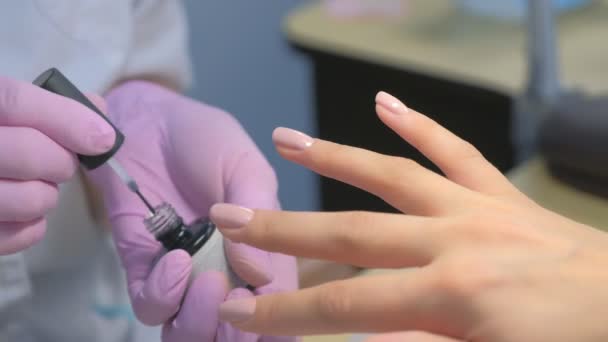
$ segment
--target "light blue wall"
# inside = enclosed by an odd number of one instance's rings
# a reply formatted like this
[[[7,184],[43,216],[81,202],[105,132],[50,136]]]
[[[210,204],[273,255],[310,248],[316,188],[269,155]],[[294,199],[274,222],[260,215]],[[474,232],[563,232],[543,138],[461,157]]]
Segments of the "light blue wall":
[[[314,118],[311,91],[310,69],[306,58],[291,51],[281,31],[282,21],[285,14],[299,2],[294,0],[266,1],[236,0],[228,1],[185,0],[191,29],[191,44],[195,70],[195,85],[190,95],[198,99],[222,108],[234,114],[248,131],[275,168],[279,177],[281,201],[286,209],[307,210],[318,208],[318,194],[316,178],[307,170],[280,159],[271,142],[271,131],[278,126],[286,126],[314,134]]]

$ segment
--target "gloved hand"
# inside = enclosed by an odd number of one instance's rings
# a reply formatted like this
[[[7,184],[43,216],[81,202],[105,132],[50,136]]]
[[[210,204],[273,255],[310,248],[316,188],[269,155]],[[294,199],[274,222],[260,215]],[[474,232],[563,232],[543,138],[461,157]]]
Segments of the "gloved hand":
[[[46,228],[45,215],[56,205],[58,198],[58,184],[70,180],[79,165],[75,153],[92,155],[104,153],[112,147],[115,139],[115,134],[111,127],[96,114],[84,106],[72,100],[53,94],[30,83],[0,77],[0,255],[15,253],[28,247],[39,241],[44,235]]]
[[[189,99],[159,86],[144,81],[130,81],[112,90],[106,98],[108,116],[125,135],[125,142],[116,157],[136,180],[145,196],[155,205],[164,201],[172,204],[187,223],[208,215],[209,208],[215,203],[224,201],[261,208],[278,208],[276,177],[271,167],[234,118],[219,110]],[[208,342],[292,341],[292,338],[259,337],[249,333],[243,333],[218,320],[218,306],[227,298],[239,298],[253,295],[247,289],[236,289],[229,293],[225,276],[213,271],[202,273],[187,287],[192,265],[190,256],[184,251],[174,250],[157,259],[164,249],[145,228],[142,221],[148,212],[140,200],[126,188],[108,167],[104,166],[91,173],[92,178],[102,191],[112,227],[116,245],[126,271],[132,305],[139,320],[148,325],[163,325],[163,342]],[[225,240],[225,248],[232,268],[244,280],[257,288],[257,294],[294,289],[298,286],[295,261],[292,257],[264,252],[243,244],[236,244]]]

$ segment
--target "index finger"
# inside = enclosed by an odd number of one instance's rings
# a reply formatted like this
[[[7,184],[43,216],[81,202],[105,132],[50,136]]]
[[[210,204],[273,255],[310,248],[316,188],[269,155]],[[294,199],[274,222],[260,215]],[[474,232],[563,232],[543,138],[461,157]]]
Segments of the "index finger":
[[[26,127],[37,129],[59,144],[76,153],[86,155],[96,155],[104,152],[113,146],[115,138],[115,131],[100,116],[76,101],[51,93],[32,84],[7,78],[0,77],[0,125]]]
[[[320,174],[354,186],[378,196],[401,211],[418,215],[442,215],[461,211],[463,207],[469,204],[474,194],[469,190],[421,166],[411,159],[384,155],[363,149],[334,143],[309,137],[300,132],[285,128],[277,128],[273,134],[273,139],[281,155],[287,159],[302,165]]]

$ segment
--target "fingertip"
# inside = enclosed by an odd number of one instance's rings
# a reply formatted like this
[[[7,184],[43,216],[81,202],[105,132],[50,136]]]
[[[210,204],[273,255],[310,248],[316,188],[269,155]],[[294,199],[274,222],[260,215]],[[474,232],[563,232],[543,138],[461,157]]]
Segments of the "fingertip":
[[[315,139],[299,131],[293,129],[282,127],[277,127],[273,132],[272,138],[274,143],[277,148],[291,151],[296,152],[300,152],[305,150],[311,147],[314,143]]]
[[[73,178],[77,171],[79,167],[79,162],[76,156],[68,151],[62,148],[62,152],[64,152],[65,162],[60,165],[63,167],[57,168],[59,169],[46,180],[57,183],[63,183]]]
[[[386,92],[381,90],[382,91],[378,91],[375,97],[375,102],[377,103],[382,102],[384,98],[389,98],[389,100],[392,96]]]
[[[232,204],[224,203],[219,203],[212,206],[209,212],[210,220],[223,229],[233,230],[242,228],[250,222],[254,215],[254,211],[248,208]]]
[[[17,222],[9,223],[0,223],[0,255],[6,255],[16,253],[26,249],[38,243],[44,238],[46,231],[46,220],[42,218],[28,223],[21,223]]]
[[[177,249],[169,251],[165,254],[164,258],[173,260],[173,262],[191,263],[191,258],[190,254],[186,251],[182,249]]]
[[[377,105],[386,109],[390,113],[394,115],[400,115],[405,114],[409,112],[409,108],[401,101],[392,95],[384,91],[380,91],[375,97],[375,101]]]
[[[199,274],[192,282],[185,296],[181,307],[178,314],[170,324],[166,324],[163,330],[163,340],[168,341],[213,341],[216,336],[219,322],[218,315],[220,305],[225,299],[229,291],[229,284],[227,279],[221,272],[213,271],[209,271]]]
[[[242,298],[229,300],[221,304],[219,310],[219,316],[220,320],[226,322],[235,324],[243,323],[249,320],[254,316],[256,309],[256,304],[257,302],[254,296]]]
[[[382,105],[376,104],[375,107],[376,112],[378,116],[382,121],[386,123],[384,119],[387,118],[391,118],[392,116],[392,115],[388,109]]]
[[[192,261],[190,256],[186,251],[179,249],[169,252],[161,258],[153,270],[148,280],[153,284],[158,284],[158,288],[153,286],[151,289],[159,289],[158,297],[181,297],[187,285],[188,280],[192,270]]]
[[[101,154],[109,151],[114,145],[116,141],[116,133],[111,125],[104,120],[100,118],[93,123],[93,127],[91,129],[91,134],[87,138],[87,149],[90,151],[86,152],[91,155]]]
[[[174,250],[161,257],[146,280],[141,291],[135,296],[133,306],[138,319],[143,323],[149,325],[158,325],[170,319],[178,310],[183,297],[187,289],[192,267],[191,258],[184,250]]]
[[[116,133],[113,127],[99,115],[95,115],[94,131],[97,132],[89,137],[89,141],[95,152],[104,153],[111,149],[114,145],[116,140]],[[106,114],[108,109],[107,103],[103,97],[96,94],[86,94],[86,96],[100,112]]]
[[[255,287],[265,286],[274,280],[274,275],[272,272],[272,267],[269,253],[255,248],[245,244],[237,243],[230,241],[225,241],[225,246],[227,257],[233,270],[245,281],[249,284]]]

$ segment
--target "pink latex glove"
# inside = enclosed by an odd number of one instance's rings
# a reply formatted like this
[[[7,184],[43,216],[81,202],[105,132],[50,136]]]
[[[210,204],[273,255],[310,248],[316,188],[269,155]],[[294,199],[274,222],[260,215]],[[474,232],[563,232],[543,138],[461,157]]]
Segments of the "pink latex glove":
[[[28,247],[40,240],[44,235],[46,228],[45,215],[56,205],[58,198],[58,184],[70,180],[79,165],[75,153],[92,155],[104,153],[113,146],[115,135],[111,127],[96,114],[84,106],[72,100],[53,94],[30,83],[0,77],[0,255],[15,253]]]
[[[126,136],[125,142],[116,157],[137,181],[143,194],[155,205],[164,201],[172,204],[187,223],[208,215],[209,208],[215,203],[223,201],[260,208],[278,208],[276,178],[272,169],[256,146],[233,117],[217,109],[205,105],[148,82],[131,81],[114,89],[106,98],[108,116]],[[102,191],[113,229],[113,235],[126,272],[132,304],[136,315],[144,324],[155,325],[164,324],[163,340],[167,342],[210,341],[223,342],[292,341],[292,338],[261,337],[236,330],[229,325],[218,322],[218,306],[227,298],[238,298],[252,295],[247,289],[236,289],[229,293],[225,276],[213,271],[202,273],[187,287],[192,265],[190,256],[185,251],[175,250],[157,259],[164,249],[145,228],[142,221],[148,212],[140,200],[126,188],[108,167],[104,166],[90,174]],[[257,294],[295,289],[297,285],[297,274],[295,261],[292,257],[264,252],[243,244],[236,244],[225,240],[225,248],[232,268],[244,280],[257,288]]]

